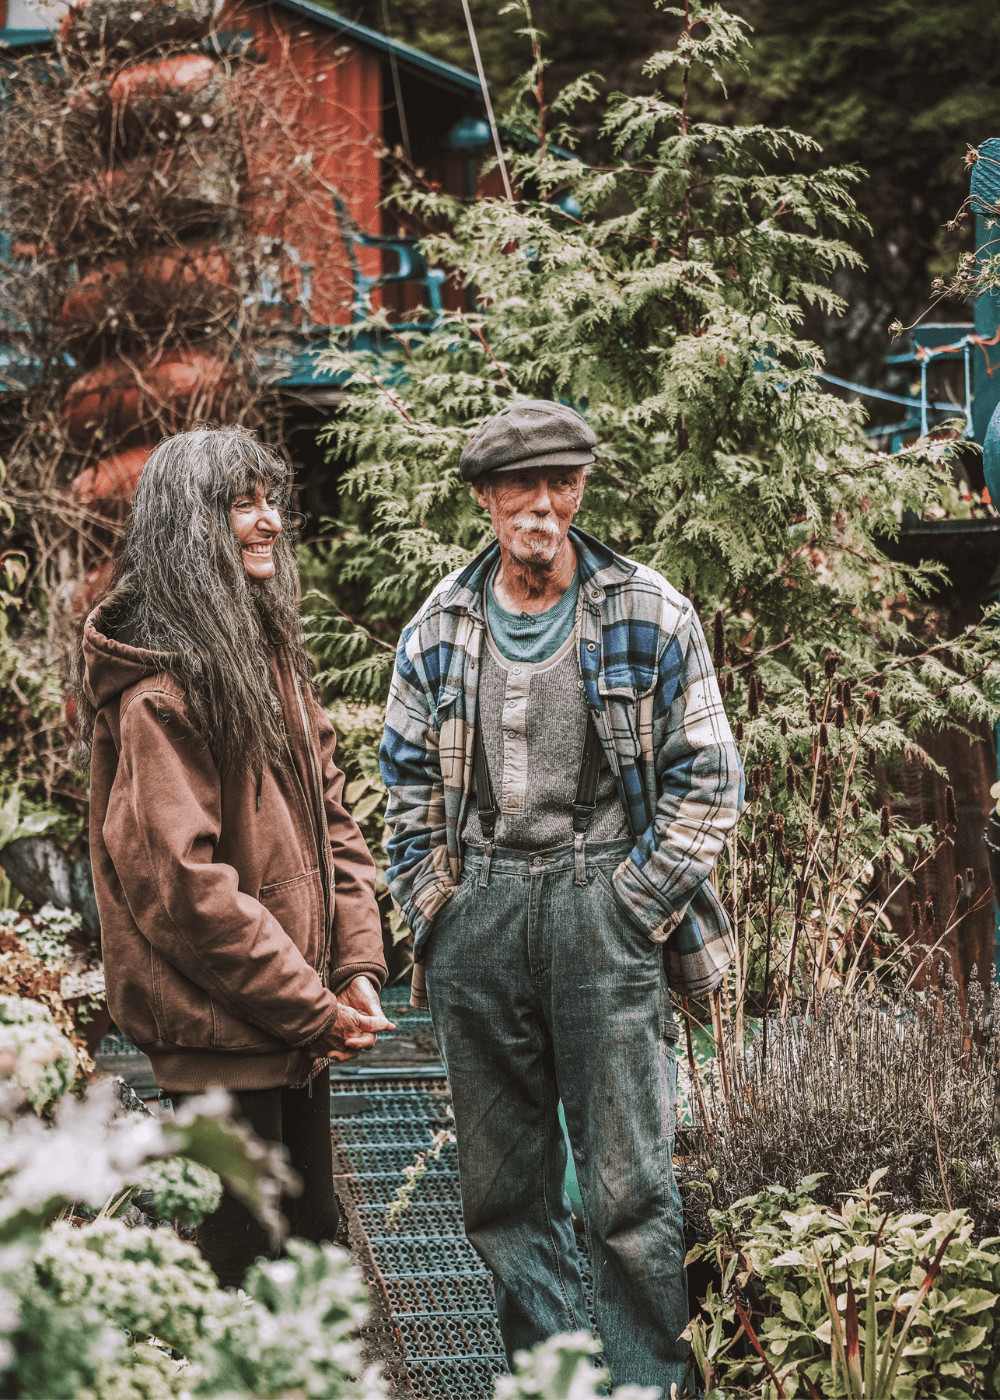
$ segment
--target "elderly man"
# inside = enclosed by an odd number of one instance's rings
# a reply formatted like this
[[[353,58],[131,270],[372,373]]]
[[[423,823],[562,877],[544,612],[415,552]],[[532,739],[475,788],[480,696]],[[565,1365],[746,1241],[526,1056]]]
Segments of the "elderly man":
[[[679,1338],[688,1321],[681,1205],[672,1170],[676,1092],[675,1028],[669,992],[702,996],[719,985],[731,955],[731,929],[708,878],[742,801],[742,773],[702,630],[691,606],[665,579],[573,527],[597,437],[581,415],[555,402],[519,400],[483,424],[462,453],[459,470],[492,520],[496,539],[483,553],[440,583],[400,638],[381,762],[389,793],[390,891],[415,935],[414,999],[428,998],[452,1090],[466,1233],[494,1276],[498,1314],[508,1358],[552,1335],[589,1326],[570,1206],[564,1188],[567,1154],[557,1112],[562,1102],[580,1184],[594,1275],[594,1311],[614,1383],[684,1388],[688,1348]]]

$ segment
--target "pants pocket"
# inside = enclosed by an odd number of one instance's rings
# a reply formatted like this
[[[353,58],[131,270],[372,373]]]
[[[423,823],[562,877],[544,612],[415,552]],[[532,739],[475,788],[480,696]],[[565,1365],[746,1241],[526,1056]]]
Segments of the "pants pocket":
[[[662,982],[662,963],[660,947],[651,941],[646,932],[632,920],[613,892],[610,870],[592,866],[595,872],[586,889],[578,891],[580,898],[586,902],[590,935],[583,961],[588,969],[588,980],[597,985],[608,981],[633,988],[633,994],[647,996]]]
[[[628,934],[630,938],[634,937],[638,946],[644,950],[651,949],[659,953],[659,946],[650,939],[645,929],[632,919],[625,907],[619,900],[614,891],[612,879],[613,871],[616,867],[604,867],[599,865],[594,867],[596,878],[593,883],[600,891],[609,909],[609,915],[612,921]]]
[[[449,898],[440,908],[434,918],[432,929],[437,929],[451,918],[461,907],[469,902],[469,891],[475,883],[477,877],[465,873]]]

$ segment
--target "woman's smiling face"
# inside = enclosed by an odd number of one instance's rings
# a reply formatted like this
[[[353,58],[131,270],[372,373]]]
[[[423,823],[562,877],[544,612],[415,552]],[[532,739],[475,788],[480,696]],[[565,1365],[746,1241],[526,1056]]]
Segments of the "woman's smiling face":
[[[274,576],[273,544],[283,528],[280,515],[278,494],[273,490],[268,490],[258,482],[254,490],[238,495],[233,501],[231,515],[234,531],[239,541],[245,570],[250,578],[257,581],[263,581]]]

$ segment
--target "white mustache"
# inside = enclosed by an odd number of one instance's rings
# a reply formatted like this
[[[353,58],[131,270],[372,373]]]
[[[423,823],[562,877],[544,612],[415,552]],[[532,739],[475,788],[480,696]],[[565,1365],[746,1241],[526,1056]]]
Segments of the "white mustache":
[[[527,514],[513,518],[510,522],[510,528],[517,532],[533,532],[543,534],[552,537],[557,537],[561,534],[559,528],[555,521],[548,518]]]

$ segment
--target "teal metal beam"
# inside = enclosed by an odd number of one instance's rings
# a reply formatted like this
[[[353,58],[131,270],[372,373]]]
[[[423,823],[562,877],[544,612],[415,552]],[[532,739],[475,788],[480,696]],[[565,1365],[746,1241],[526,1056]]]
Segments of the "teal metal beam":
[[[45,29],[22,29],[0,28],[0,53],[5,49],[14,49],[51,41],[53,37],[52,31]]]
[[[475,95],[481,104],[480,84],[477,76],[358,23],[309,0],[277,0],[281,5],[382,53],[393,56],[400,67],[407,69],[435,85],[467,95]]]

